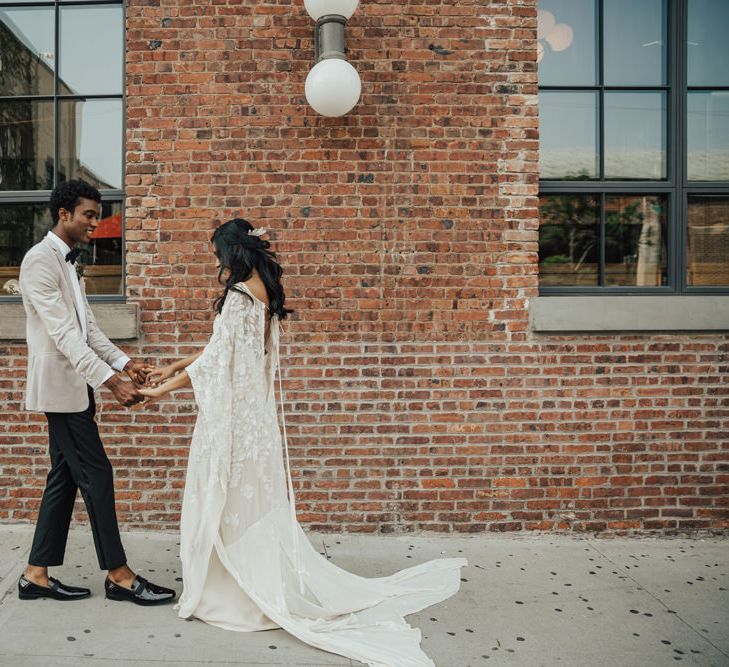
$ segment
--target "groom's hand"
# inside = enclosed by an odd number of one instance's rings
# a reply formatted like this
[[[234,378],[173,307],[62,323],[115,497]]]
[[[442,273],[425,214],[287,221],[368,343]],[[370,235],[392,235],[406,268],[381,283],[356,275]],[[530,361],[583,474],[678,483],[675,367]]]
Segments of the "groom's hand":
[[[115,374],[103,384],[110,389],[119,403],[126,407],[131,406],[145,399],[139,392],[136,386],[132,383],[123,381],[120,376]]]
[[[145,385],[148,376],[154,369],[154,367],[141,361],[131,360],[124,366],[124,371],[135,384],[140,385]]]

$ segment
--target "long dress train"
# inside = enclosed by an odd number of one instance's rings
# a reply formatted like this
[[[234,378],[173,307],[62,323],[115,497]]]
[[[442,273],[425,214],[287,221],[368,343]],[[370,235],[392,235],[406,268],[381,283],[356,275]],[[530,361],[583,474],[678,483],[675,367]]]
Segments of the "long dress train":
[[[421,632],[407,624],[403,617],[452,596],[460,586],[460,568],[467,564],[463,558],[433,560],[381,578],[363,578],[339,568],[317,553],[297,522],[286,444],[285,419],[281,410],[283,439],[279,425],[274,384],[279,362],[279,326],[277,317],[270,318],[270,330],[266,340],[266,307],[240,282],[227,296],[222,312],[215,320],[212,336],[202,355],[188,369],[199,411],[190,449],[181,520],[181,555],[184,589],[177,608],[181,618],[194,617],[218,627],[241,632],[281,627],[310,645],[379,667],[421,667],[434,665],[420,647]]]

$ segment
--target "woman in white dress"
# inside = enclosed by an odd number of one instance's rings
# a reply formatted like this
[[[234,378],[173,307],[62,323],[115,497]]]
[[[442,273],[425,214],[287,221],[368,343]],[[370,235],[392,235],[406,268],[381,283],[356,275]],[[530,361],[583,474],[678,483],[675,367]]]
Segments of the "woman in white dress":
[[[458,590],[464,559],[436,559],[383,578],[363,578],[335,566],[315,550],[297,522],[288,457],[282,400],[280,431],[274,384],[279,362],[279,324],[291,311],[284,307],[285,296],[280,279],[282,271],[261,228],[255,230],[246,220],[234,219],[218,227],[212,238],[224,291],[216,303],[217,315],[210,340],[201,353],[159,369],[151,376],[158,384],[141,390],[151,401],[178,389],[191,384],[199,411],[191,443],[181,518],[181,557],[184,590],[177,608],[182,618],[194,617],[212,625],[234,631],[254,631],[280,627],[313,646],[379,667],[422,667],[434,665],[420,647],[420,631],[407,624],[403,617],[452,596]]]

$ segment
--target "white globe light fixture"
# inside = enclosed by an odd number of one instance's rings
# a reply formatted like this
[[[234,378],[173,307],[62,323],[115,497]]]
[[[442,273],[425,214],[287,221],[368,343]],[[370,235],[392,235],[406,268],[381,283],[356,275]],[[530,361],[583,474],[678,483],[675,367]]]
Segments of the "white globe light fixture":
[[[313,20],[317,21],[322,17],[326,15],[337,15],[342,16],[346,19],[350,18],[359,4],[359,0],[304,0],[305,9]]]
[[[556,24],[550,32],[545,38],[554,51],[559,52],[567,49],[572,44],[574,36],[573,29],[567,24]]]
[[[359,76],[355,68],[345,60],[331,58],[323,60],[318,63],[310,70],[305,83],[305,93],[307,101],[316,112],[326,117],[337,117],[347,114],[356,104],[361,94],[361,84]]]
[[[304,0],[305,9],[316,22],[315,33],[315,64],[308,74],[305,85],[305,93],[307,101],[316,112],[326,117],[338,117],[346,114],[357,104],[361,91],[361,81],[355,68],[347,62],[344,50],[344,30],[347,20],[354,12],[358,5],[358,0]]]
[[[545,39],[555,26],[556,22],[554,15],[550,12],[546,10],[538,10],[537,17],[538,35],[537,33],[538,40]]]

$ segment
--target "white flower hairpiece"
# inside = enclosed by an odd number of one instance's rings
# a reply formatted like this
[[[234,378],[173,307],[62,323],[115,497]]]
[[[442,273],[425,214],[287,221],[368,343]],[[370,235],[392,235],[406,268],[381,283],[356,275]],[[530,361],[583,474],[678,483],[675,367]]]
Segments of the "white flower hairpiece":
[[[262,228],[253,229],[248,231],[248,235],[259,237],[263,235],[267,232],[266,228],[260,227]]]

